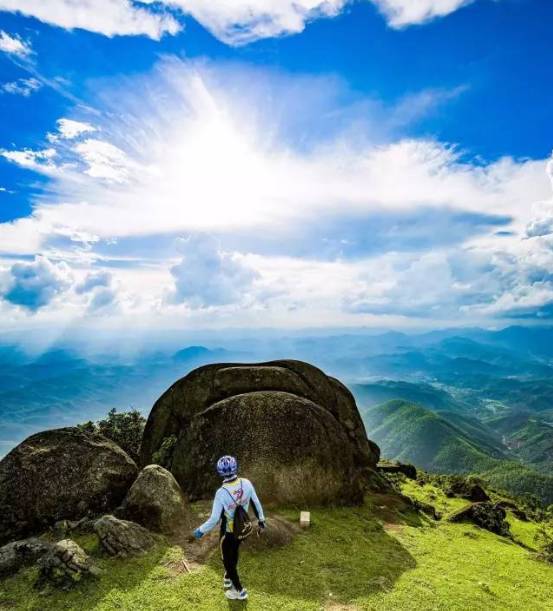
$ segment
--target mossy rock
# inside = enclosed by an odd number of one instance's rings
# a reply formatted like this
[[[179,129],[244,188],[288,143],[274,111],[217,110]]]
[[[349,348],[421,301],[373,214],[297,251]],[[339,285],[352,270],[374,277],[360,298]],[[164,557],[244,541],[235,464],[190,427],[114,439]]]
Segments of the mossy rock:
[[[76,428],[64,428],[35,434],[25,440],[0,461],[0,544],[24,536],[42,531],[60,520],[71,520],[112,510],[120,503],[137,474],[137,467],[133,460],[115,443],[98,434],[85,433]]]
[[[154,405],[146,426],[141,452],[141,462],[146,465],[163,454],[165,462],[191,500],[211,496],[220,482],[213,468],[217,458],[223,454],[237,455],[242,474],[253,480],[264,500],[289,503],[355,503],[361,501],[364,487],[369,483],[379,458],[379,448],[368,439],[353,396],[342,384],[311,365],[297,361],[275,361],[253,365],[223,364],[201,367],[174,384]],[[170,454],[165,450],[169,444],[173,448]]]

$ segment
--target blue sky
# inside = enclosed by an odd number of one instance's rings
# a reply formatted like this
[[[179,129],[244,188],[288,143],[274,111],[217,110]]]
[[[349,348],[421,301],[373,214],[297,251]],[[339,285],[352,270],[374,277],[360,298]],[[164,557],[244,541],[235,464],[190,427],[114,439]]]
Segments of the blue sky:
[[[351,326],[415,327],[451,324],[502,324],[514,320],[550,320],[553,301],[553,206],[551,184],[553,82],[551,75],[553,5],[546,0],[296,0],[173,0],[148,4],[123,0],[0,0],[0,307],[1,325],[31,331],[37,327],[184,328]]]

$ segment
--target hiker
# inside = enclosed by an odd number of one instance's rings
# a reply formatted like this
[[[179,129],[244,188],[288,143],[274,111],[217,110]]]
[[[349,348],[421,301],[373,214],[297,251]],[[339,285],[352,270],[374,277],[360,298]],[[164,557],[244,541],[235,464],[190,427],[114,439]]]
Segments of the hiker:
[[[249,502],[253,500],[253,507],[258,523],[258,535],[265,527],[265,519],[262,507],[253,485],[248,479],[237,477],[238,467],[236,459],[231,456],[222,456],[217,463],[217,472],[223,479],[223,484],[217,491],[214,498],[211,516],[207,521],[194,531],[194,538],[199,539],[211,530],[221,521],[220,536],[220,545],[223,563],[225,571],[223,581],[226,598],[233,600],[244,600],[248,598],[247,590],[242,587],[237,570],[240,543],[252,532],[253,526],[248,515]]]

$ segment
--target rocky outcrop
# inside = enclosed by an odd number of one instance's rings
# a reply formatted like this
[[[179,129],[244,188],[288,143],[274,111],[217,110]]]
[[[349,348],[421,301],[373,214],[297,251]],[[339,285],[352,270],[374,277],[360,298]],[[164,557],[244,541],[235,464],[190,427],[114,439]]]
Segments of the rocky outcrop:
[[[407,478],[415,480],[417,479],[417,470],[415,465],[398,462],[380,462],[377,466],[379,472],[386,474],[395,474],[400,473],[406,476]]]
[[[141,452],[141,464],[148,464],[163,455],[166,467],[172,472],[185,492],[192,500],[210,496],[219,483],[213,466],[221,454],[237,455],[243,474],[253,480],[264,499],[285,502],[359,502],[379,458],[378,446],[369,441],[352,395],[340,382],[327,376],[317,368],[299,361],[275,361],[267,363],[247,365],[227,364],[209,365],[196,370],[174,384],[154,405],[146,426]]]
[[[111,515],[106,515],[96,521],[94,529],[100,540],[102,546],[109,555],[123,557],[144,553],[156,543],[156,539],[148,530],[133,522],[119,519]]]
[[[140,473],[128,492],[121,508],[117,511],[117,515],[138,523],[151,530],[167,534],[172,533],[184,524],[186,516],[186,502],[180,486],[171,473],[159,465],[147,465]]]
[[[67,539],[54,544],[48,553],[41,557],[38,563],[40,570],[37,586],[52,585],[58,588],[68,589],[84,578],[99,575],[100,571],[92,562],[88,556],[78,544],[71,540]]]
[[[454,477],[445,492],[447,497],[452,497],[457,496],[475,502],[485,502],[491,499],[480,483],[472,480],[459,477]]]
[[[52,544],[37,538],[30,538],[13,542],[0,547],[0,578],[14,574],[20,569],[33,564],[41,557],[47,553],[52,549]]]
[[[478,503],[473,503],[455,512],[447,519],[452,522],[460,522],[469,521],[480,527],[500,535],[509,535],[509,524],[505,521],[506,513],[505,509],[496,504],[489,502],[482,502]]]
[[[86,434],[75,428],[65,428],[35,434],[25,440],[0,461],[0,544],[44,529],[62,519],[77,519],[89,514],[97,514],[112,510],[120,503],[137,474],[137,467],[127,454],[113,442],[98,434]]]

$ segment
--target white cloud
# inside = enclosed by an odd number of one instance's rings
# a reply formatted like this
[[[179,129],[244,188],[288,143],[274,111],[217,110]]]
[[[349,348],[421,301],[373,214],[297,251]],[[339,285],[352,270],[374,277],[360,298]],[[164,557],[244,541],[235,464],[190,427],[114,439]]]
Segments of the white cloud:
[[[42,83],[35,78],[22,78],[15,81],[3,83],[0,87],[0,92],[27,97],[42,88]]]
[[[212,0],[208,2],[201,0],[165,0],[166,4],[178,7],[192,16],[221,40],[229,44],[244,44],[259,39],[301,32],[308,21],[322,17],[332,17],[338,15],[348,0]]]
[[[2,296],[4,300],[12,304],[26,309],[30,311],[36,311],[47,305],[59,295],[69,288],[72,282],[72,274],[66,263],[54,263],[45,257],[37,256],[32,263],[15,263],[9,271],[9,279],[8,284]]]
[[[80,28],[108,36],[125,35],[145,35],[154,39],[160,39],[165,33],[174,34],[180,30],[180,25],[171,15],[148,10],[145,5],[150,2],[144,2],[139,5],[129,0],[47,0],[0,0],[0,10],[20,13],[27,16],[34,17],[46,23],[68,29]]]
[[[75,292],[78,294],[84,294],[90,292],[99,287],[104,288],[110,287],[113,279],[111,273],[104,271],[99,272],[94,272],[90,273],[79,283],[75,287]]]
[[[225,305],[238,302],[243,300],[246,292],[250,289],[257,276],[256,272],[244,263],[239,255],[223,252],[212,237],[204,235],[197,235],[179,240],[178,248],[183,256],[182,260],[171,268],[171,273],[174,279],[175,285],[174,291],[170,294],[170,301],[177,303],[185,302],[192,307],[203,307]]]
[[[117,294],[116,290],[110,287],[102,287],[94,292],[87,309],[88,313],[101,314],[105,314],[108,309],[112,315],[117,304]]]
[[[545,236],[553,234],[553,197],[548,200],[536,203],[533,208],[533,217],[528,224],[526,231],[527,236],[531,238]],[[546,172],[551,182],[552,189],[553,187],[553,153],[546,167]]]
[[[22,167],[45,173],[49,173],[55,168],[54,159],[56,156],[56,150],[52,148],[37,150],[26,149],[9,151],[4,149],[0,149],[0,156]]]
[[[89,123],[63,118],[57,121],[59,136],[65,139],[73,139],[85,133],[98,131],[95,127]]]
[[[108,142],[96,139],[88,139],[76,145],[74,149],[80,156],[87,165],[85,173],[94,178],[104,179],[108,182],[123,183],[128,179],[132,165],[125,152]]]
[[[158,40],[165,34],[176,34],[182,27],[170,11],[191,16],[222,41],[232,45],[246,44],[259,39],[299,33],[314,19],[337,16],[351,0],[162,0],[158,3],[147,0],[139,4],[128,0],[49,0],[47,4],[42,0],[0,0],[0,10],[18,12],[67,29],[80,28],[110,36],[121,35],[145,35]],[[450,13],[475,0],[368,0],[375,4],[392,27],[398,28],[423,23]],[[158,7],[165,7],[165,12],[160,12]],[[155,3],[157,11],[150,8]]]
[[[12,36],[3,30],[0,30],[0,51],[12,55],[22,58],[29,56],[32,52],[31,45],[16,35]],[[1,4],[0,9],[1,11]]]
[[[445,16],[475,1],[476,0],[372,0],[386,18],[390,26],[396,28],[400,28],[411,25],[424,23],[436,18]]]

